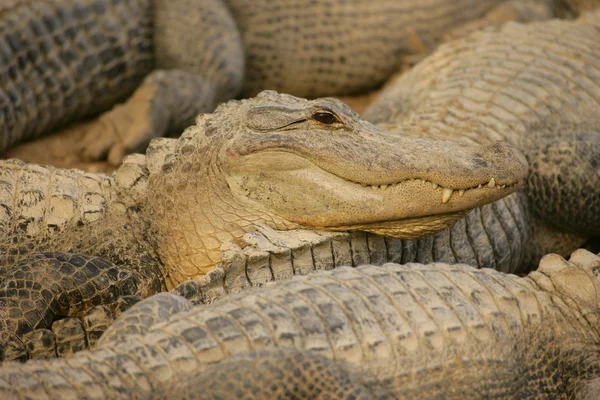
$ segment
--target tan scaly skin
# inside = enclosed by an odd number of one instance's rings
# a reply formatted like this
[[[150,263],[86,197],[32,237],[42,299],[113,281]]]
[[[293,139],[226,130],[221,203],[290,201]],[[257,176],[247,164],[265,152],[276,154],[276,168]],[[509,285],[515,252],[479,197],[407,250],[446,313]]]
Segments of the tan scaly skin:
[[[542,258],[538,270],[525,277],[462,265],[432,264],[365,266],[318,272],[229,296],[212,305],[192,307],[185,299],[164,293],[137,304],[120,318],[94,351],[83,351],[67,359],[37,360],[26,363],[4,363],[0,368],[0,396],[4,399],[40,398],[153,399],[204,399],[208,398],[257,399],[319,398],[336,399],[406,398],[485,399],[598,398],[599,349],[600,257],[579,249],[567,261],[555,254]]]

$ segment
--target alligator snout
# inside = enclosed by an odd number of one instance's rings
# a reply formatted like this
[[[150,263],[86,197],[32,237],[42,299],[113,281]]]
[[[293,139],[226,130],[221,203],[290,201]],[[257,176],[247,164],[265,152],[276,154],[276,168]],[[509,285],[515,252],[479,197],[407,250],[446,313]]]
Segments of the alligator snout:
[[[483,147],[480,154],[476,154],[473,158],[473,169],[480,169],[485,170],[495,177],[496,183],[503,184],[512,184],[526,178],[528,173],[528,163],[526,158],[522,152],[516,147],[506,142],[501,141],[497,141],[489,145]]]

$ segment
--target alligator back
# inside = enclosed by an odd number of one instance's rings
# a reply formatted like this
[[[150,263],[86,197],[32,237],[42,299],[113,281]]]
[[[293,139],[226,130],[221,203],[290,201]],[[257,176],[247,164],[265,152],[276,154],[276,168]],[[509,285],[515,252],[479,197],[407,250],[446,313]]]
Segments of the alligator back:
[[[271,89],[304,97],[315,97],[357,94],[373,88],[386,80],[402,66],[407,56],[422,56],[434,49],[446,32],[465,23],[481,17],[503,1],[499,0],[430,0],[426,2],[416,2],[412,0],[360,0],[342,1],[320,0],[307,1],[239,0],[225,0],[238,25],[247,54],[246,75],[243,93],[252,96],[265,89]]]
[[[151,0],[80,0],[76,1],[50,0],[44,1],[26,0],[15,2],[3,2],[0,8],[0,150],[5,149],[17,141],[37,136],[77,117],[92,115],[106,110],[132,93],[153,66]]]

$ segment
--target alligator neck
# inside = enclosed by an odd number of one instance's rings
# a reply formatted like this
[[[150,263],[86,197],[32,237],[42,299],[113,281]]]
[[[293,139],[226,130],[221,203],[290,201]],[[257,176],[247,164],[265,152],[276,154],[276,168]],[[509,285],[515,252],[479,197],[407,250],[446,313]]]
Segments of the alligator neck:
[[[173,285],[182,281],[203,276],[221,261],[221,245],[226,242],[239,241],[245,233],[254,230],[257,224],[265,224],[277,229],[292,229],[298,227],[269,213],[239,204],[232,195],[218,163],[216,154],[210,150],[219,147],[207,144],[207,138],[201,131],[201,126],[190,127],[177,142],[167,144],[176,146],[167,151],[165,156],[155,158],[164,162],[151,168],[144,213],[152,228],[158,253],[162,262],[171,273],[170,280]]]

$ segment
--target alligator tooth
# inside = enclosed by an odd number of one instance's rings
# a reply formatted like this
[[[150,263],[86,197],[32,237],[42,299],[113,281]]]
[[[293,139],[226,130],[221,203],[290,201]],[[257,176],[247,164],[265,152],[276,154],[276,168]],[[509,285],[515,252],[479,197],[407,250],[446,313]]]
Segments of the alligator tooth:
[[[369,186],[371,187],[373,191],[377,191],[378,186],[374,185],[371,185],[373,186]]]
[[[464,195],[465,191],[464,189],[460,189],[458,192],[459,196],[462,197]]]
[[[380,185],[380,187],[384,192],[388,187],[388,185],[386,184],[382,184],[384,185]]]
[[[447,203],[449,200],[453,192],[453,190],[451,189],[446,189],[443,189],[442,196],[442,203]]]
[[[368,185],[364,183],[360,183],[361,186],[363,187],[367,187]]]
[[[433,185],[433,189],[437,189],[438,186],[440,186],[436,183],[432,183]]]
[[[502,185],[501,187],[503,190],[506,186],[507,185]]]
[[[482,185],[480,183],[478,186],[478,189],[482,189]]]
[[[491,178],[488,184],[487,183],[488,188],[494,188],[495,186],[495,179],[493,178]]]

